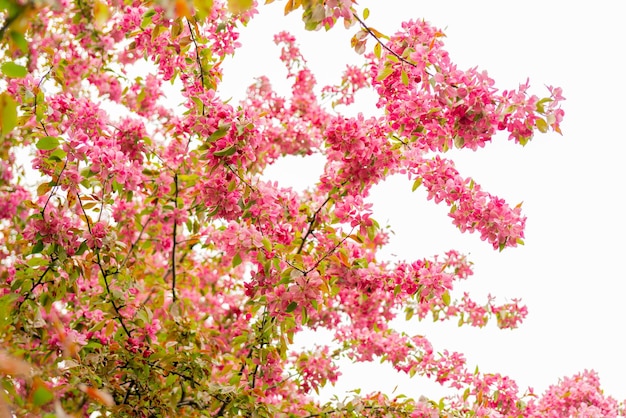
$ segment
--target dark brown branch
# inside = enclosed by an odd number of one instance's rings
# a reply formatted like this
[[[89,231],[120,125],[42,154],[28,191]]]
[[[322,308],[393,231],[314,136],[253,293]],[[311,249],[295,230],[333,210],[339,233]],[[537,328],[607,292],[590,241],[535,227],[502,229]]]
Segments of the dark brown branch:
[[[110,302],[116,313],[116,318],[122,327],[126,335],[130,338],[131,334],[129,330],[126,326],[120,311],[121,308],[119,307],[113,298],[108,278],[110,274],[104,269],[100,255],[99,250],[95,249],[96,259],[96,264],[98,265],[100,273],[102,274],[105,285],[106,291],[110,298]],[[89,233],[92,233],[91,221],[90,223],[89,218],[84,208],[80,195],[77,194],[77,198],[85,219]]]
[[[299,254],[301,253],[305,243],[308,238],[313,232],[318,215],[324,206],[331,200],[330,194],[318,209],[317,209],[309,219],[309,224],[308,229],[303,238],[300,244],[296,253]]]
[[[122,262],[119,267],[118,270],[124,267],[128,261],[130,257],[130,256],[141,239],[141,235],[142,236],[145,229],[152,218],[151,214],[152,215],[156,209],[156,205],[157,201],[155,201],[154,207],[153,209],[147,217],[138,235],[136,240],[132,243],[127,253],[127,254]]]
[[[195,37],[193,29],[189,20],[187,18],[187,24],[190,31],[190,35],[191,39],[194,44],[195,48],[196,60],[199,68],[201,85],[204,89],[205,84],[204,77],[204,72],[202,64],[199,53],[198,45]],[[206,114],[205,113],[205,106],[203,100],[202,109],[202,115]]]
[[[19,8],[19,9],[16,14],[10,15],[8,12],[7,17],[6,17],[2,27],[0,29],[0,39],[1,41],[4,37],[6,31],[15,20],[26,10],[26,9],[25,5]]]
[[[381,40],[365,23],[364,21],[359,18],[357,14],[353,12],[353,16],[357,19],[363,29],[368,32],[368,34],[374,38],[382,47],[401,61],[407,64],[412,66],[416,66],[416,64],[407,60],[399,55],[385,44]]]
[[[176,247],[177,243],[176,239],[177,229],[177,220],[176,213],[178,198],[178,175],[176,172],[174,175],[174,186],[175,190],[174,195],[174,217],[172,237],[172,245],[171,260],[172,268],[171,266],[172,276],[172,284],[171,288],[173,301],[177,301],[176,290]]]
[[[47,72],[43,75],[37,86],[40,91],[41,87],[41,86],[43,82],[48,76],[52,70],[53,68],[54,67],[50,67]],[[37,109],[37,94],[35,94],[33,105],[33,112],[36,119]],[[39,122],[43,130],[47,137],[49,135],[43,121]]]
[[[53,264],[56,260],[56,258],[52,257],[51,258],[50,262],[48,265],[45,270],[40,276],[38,280],[31,288],[28,292],[28,293],[18,304],[18,311],[26,300],[28,300],[31,296],[36,288],[41,285],[44,284],[43,280],[47,273],[52,270],[52,266]]]
[[[102,196],[101,200],[100,209],[98,216],[98,222],[100,222],[102,215],[104,211],[105,194],[106,184],[106,180],[108,180],[108,178],[107,178],[102,186]]]
[[[56,191],[60,183],[60,180],[63,173],[66,168],[67,164],[67,160],[66,158],[64,165],[59,174],[55,182],[55,184],[52,188],[48,197],[43,207],[40,212],[42,216],[42,217],[45,221],[45,211],[51,199],[56,193]]]
[[[355,227],[353,227],[349,233],[344,237],[332,248],[323,256],[310,268],[304,273],[305,275],[312,271],[316,269],[319,265],[323,261],[333,253],[343,244],[352,233],[354,231]]]

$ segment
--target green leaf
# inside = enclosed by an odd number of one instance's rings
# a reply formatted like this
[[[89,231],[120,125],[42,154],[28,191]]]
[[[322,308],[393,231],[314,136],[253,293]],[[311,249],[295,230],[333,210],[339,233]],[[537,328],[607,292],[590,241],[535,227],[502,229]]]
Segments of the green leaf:
[[[5,135],[12,131],[15,128],[17,120],[17,104],[11,95],[5,92],[0,95],[0,113],[1,117],[0,122],[0,131],[2,135]]]
[[[214,152],[213,155],[217,157],[223,157],[233,155],[236,151],[236,147],[233,145],[230,146]]]
[[[52,401],[54,397],[52,393],[47,388],[39,386],[34,392],[33,395],[33,403],[37,406],[42,406]]]
[[[262,242],[263,246],[266,250],[266,251],[270,252],[272,248],[272,246],[271,242],[267,237],[263,237]]]
[[[399,284],[395,286],[394,291],[394,297],[398,295],[402,290],[402,286]]]
[[[213,0],[192,0],[196,10],[196,17],[199,21],[203,21],[212,12]]]
[[[363,11],[363,20],[365,20],[369,17],[370,13],[370,10],[367,8],[366,7]]]
[[[286,311],[287,313],[291,313],[292,312],[296,309],[298,305],[297,302],[293,301],[287,306]]]
[[[241,345],[247,342],[248,340],[248,334],[243,334],[234,338],[231,343],[233,347],[236,347]]]
[[[551,102],[554,100],[550,98],[543,98],[536,103],[536,110],[541,113],[545,113],[545,111],[544,104],[547,103]]]
[[[241,374],[237,373],[236,372],[229,380],[229,384],[232,385],[237,386],[239,383],[241,379]]]
[[[22,53],[26,54],[28,51],[28,43],[23,34],[17,31],[11,31],[10,35],[11,39],[14,43],[21,51]]]
[[[233,268],[238,266],[238,265],[242,263],[242,259],[239,253],[237,253],[233,258],[232,262],[232,266]]]
[[[422,179],[421,178],[417,178],[414,182],[412,188],[413,193],[422,183]]]
[[[178,377],[178,376],[172,373],[171,373],[166,377],[165,382],[165,387],[169,387],[171,386],[177,381]]]
[[[23,66],[17,64],[13,62],[5,62],[0,68],[5,75],[10,78],[21,78],[25,77],[28,73],[27,69]]]
[[[83,241],[80,245],[78,249],[75,254],[75,255],[79,256],[85,253],[85,252],[88,248],[86,241]]]
[[[30,258],[27,262],[27,265],[31,267],[35,267],[49,264],[49,262],[46,258],[38,257],[32,257],[34,258]]]
[[[51,150],[56,148],[59,144],[59,137],[45,136],[38,141],[36,145],[37,149],[42,150]]]
[[[44,245],[42,241],[40,240],[38,240],[36,244],[33,247],[31,251],[31,254],[34,254],[41,253],[44,247]]]
[[[50,160],[63,161],[67,155],[67,152],[59,148],[57,148],[49,155],[48,159]]]
[[[376,43],[376,44],[374,47],[374,53],[376,57],[376,58],[380,59],[382,54],[382,48],[380,43]]]
[[[152,23],[152,18],[156,13],[155,9],[150,9],[152,10],[147,11],[143,16],[141,24],[141,28],[144,29],[149,25]]]
[[[445,291],[442,296],[442,300],[445,305],[448,306],[450,305],[451,300],[450,295],[448,291]]]
[[[377,79],[378,81],[382,81],[384,80],[394,72],[394,70],[391,66],[387,65],[386,65],[382,71],[378,74]]]
[[[37,122],[41,122],[43,118],[44,114],[44,112],[47,107],[45,104],[45,97],[42,91],[39,91],[35,97],[35,99],[37,104],[35,112]]]
[[[401,72],[401,77],[402,83],[406,86],[410,85],[409,84],[409,81],[408,76],[405,70],[403,68]]]
[[[230,129],[231,125],[229,124],[221,124],[216,131],[211,134],[208,138],[208,142],[213,142],[227,135]]]
[[[547,122],[543,119],[542,118],[538,118],[537,120],[536,118],[535,124],[539,131],[543,133],[546,133],[548,130],[548,126]]]
[[[253,0],[228,0],[228,8],[231,13],[236,13],[234,14],[242,13],[248,10],[252,7],[253,3]]]
[[[405,317],[406,321],[408,321],[413,317],[414,313],[415,313],[413,308],[407,308],[405,312]]]

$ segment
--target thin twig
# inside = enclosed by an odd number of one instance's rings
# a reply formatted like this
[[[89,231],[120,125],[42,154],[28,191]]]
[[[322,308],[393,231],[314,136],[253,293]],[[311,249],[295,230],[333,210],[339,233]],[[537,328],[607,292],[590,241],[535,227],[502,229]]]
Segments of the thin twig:
[[[37,86],[37,87],[40,91],[41,87],[41,86],[44,81],[48,76],[52,70],[53,68],[54,67],[50,67],[47,72],[43,75]],[[35,94],[33,106],[33,113],[36,118],[37,110],[37,94]],[[43,130],[47,137],[49,135],[43,121],[39,121],[40,124]]]
[[[117,319],[124,331],[126,335],[130,338],[131,334],[129,330],[126,326],[120,311],[120,308],[115,301],[113,297],[108,279],[109,275],[105,270],[103,266],[99,251],[98,249],[94,250],[96,257],[96,264],[98,265],[100,273],[102,274],[105,285],[106,291],[110,298],[110,302],[116,313]],[[82,202],[81,196],[77,194],[77,198],[80,207],[84,215],[88,230],[91,235],[92,232],[91,223]]]
[[[55,180],[55,184],[52,188],[50,194],[47,199],[42,209],[41,210],[42,217],[45,221],[45,211],[52,197],[55,195],[59,185],[61,177],[67,165],[67,160],[66,158],[64,165],[59,174],[56,181]]]
[[[190,35],[191,39],[194,44],[195,48],[196,60],[199,68],[200,74],[200,79],[203,89],[205,84],[204,79],[204,72],[201,60],[199,55],[199,51],[197,41],[196,41],[193,29],[189,20],[187,18],[187,24],[190,31]],[[205,106],[203,101],[202,103],[202,115],[206,114],[205,113]]]
[[[309,224],[308,229],[304,236],[296,253],[300,254],[308,237],[312,234],[315,224],[318,215],[324,206],[331,200],[331,196],[329,195],[319,208],[312,215],[309,220]]]
[[[366,30],[382,47],[401,61],[409,65],[416,67],[416,64],[404,58],[390,48],[384,43],[380,39],[365,23],[364,21],[359,18],[357,14],[353,12],[353,15],[358,21],[364,30]]]
[[[145,229],[152,218],[151,214],[152,215],[156,209],[156,203],[159,201],[155,201],[154,207],[152,211],[148,215],[138,235],[136,240],[132,243],[124,259],[120,265],[118,269],[118,270],[123,268],[128,261],[128,260],[134,249],[137,245],[141,239],[141,235],[142,236]]]
[[[28,300],[31,296],[36,288],[41,285],[44,284],[43,280],[47,273],[52,270],[52,266],[57,259],[53,257],[52,256],[50,262],[48,265],[45,270],[40,276],[37,282],[33,285],[28,293],[18,304],[18,311],[26,300]]]
[[[107,178],[102,186],[102,195],[100,209],[98,216],[98,222],[102,221],[101,220],[102,215],[104,211],[105,194],[105,190],[108,178]]]
[[[172,244],[171,260],[172,268],[171,266],[172,276],[172,297],[173,301],[177,301],[176,290],[176,248],[177,220],[176,213],[178,198],[178,173],[174,173],[174,186],[175,190],[174,197],[174,219],[173,223]]]
[[[305,275],[314,270],[319,266],[319,264],[332,254],[335,250],[343,244],[352,233],[356,227],[352,227],[351,231],[344,237],[332,248],[323,256],[310,268],[304,273]]]

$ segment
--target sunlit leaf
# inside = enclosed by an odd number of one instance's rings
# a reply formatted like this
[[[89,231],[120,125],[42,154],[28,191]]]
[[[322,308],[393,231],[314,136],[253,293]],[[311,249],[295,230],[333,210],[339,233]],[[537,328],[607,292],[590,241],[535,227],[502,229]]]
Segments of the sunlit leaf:
[[[227,135],[230,130],[231,125],[229,124],[223,124],[219,126],[217,130],[212,133],[207,139],[208,142],[213,142]]]
[[[15,128],[17,120],[17,105],[15,101],[12,96],[8,93],[5,92],[0,94],[0,113],[1,117],[0,122],[0,131],[2,135],[5,135],[12,131]]]
[[[402,83],[406,86],[408,86],[409,82],[408,76],[405,70],[403,68],[401,72],[401,77]]]
[[[51,150],[56,148],[59,144],[59,137],[45,136],[38,141],[36,145],[37,149],[42,150]]]
[[[537,128],[540,132],[545,133],[548,131],[548,126],[547,122],[543,119],[542,118],[538,118],[535,120],[535,124]]]
[[[42,406],[50,402],[55,398],[52,392],[44,386],[39,386],[34,390],[33,395],[33,402],[35,406]]]
[[[377,79],[378,81],[382,81],[384,80],[394,72],[394,70],[391,66],[387,65],[386,65],[380,73],[378,74]]]
[[[442,300],[444,304],[444,305],[449,306],[451,301],[450,295],[448,291],[445,291],[442,296]]]
[[[5,76],[12,78],[21,78],[25,77],[28,73],[27,69],[23,66],[17,64],[13,62],[6,62],[1,65],[0,69]]]
[[[110,16],[109,10],[107,6],[103,1],[99,0],[95,0],[93,4],[93,19],[94,27],[99,30],[103,29],[107,22]]]
[[[242,263],[242,259],[239,253],[238,253],[233,257],[232,264],[233,268],[236,267]]]
[[[233,155],[236,151],[236,146],[232,145],[219,150],[214,152],[213,155],[217,157],[223,157]]]
[[[231,13],[233,13],[237,14],[242,13],[250,9],[254,3],[253,0],[228,0],[228,8]]]

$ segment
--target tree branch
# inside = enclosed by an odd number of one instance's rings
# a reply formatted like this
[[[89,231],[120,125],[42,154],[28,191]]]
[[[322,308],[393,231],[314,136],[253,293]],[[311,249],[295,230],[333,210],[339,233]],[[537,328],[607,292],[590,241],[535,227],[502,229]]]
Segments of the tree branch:
[[[296,253],[299,254],[301,253],[305,243],[308,238],[313,232],[315,223],[318,215],[324,206],[331,200],[331,196],[329,195],[319,208],[316,210],[310,218],[309,221],[308,229],[304,236]]]
[[[190,36],[193,43],[195,47],[196,61],[198,65],[200,73],[200,80],[203,89],[205,84],[204,77],[204,72],[201,60],[199,54],[198,45],[194,33],[193,29],[189,20],[187,18],[187,24],[190,31]],[[203,100],[202,105],[202,115],[206,114],[205,113],[205,105]]]
[[[122,316],[120,312],[120,308],[115,301],[113,297],[108,279],[109,275],[103,267],[101,257],[98,249],[95,249],[94,252],[96,256],[96,264],[98,265],[100,273],[102,274],[105,287],[110,299],[110,302],[116,313],[116,318],[122,327],[127,337],[131,338],[131,333],[126,326]],[[90,221],[88,216],[84,208],[80,195],[77,194],[77,199],[84,215],[88,230],[90,234],[92,230]]]
[[[176,247],[177,243],[176,239],[177,229],[177,221],[176,212],[178,200],[178,173],[174,173],[174,186],[175,190],[174,195],[174,217],[172,237],[172,245],[171,260],[172,268],[171,266],[172,276],[172,297],[173,301],[177,301],[176,290]]]
[[[416,66],[416,64],[407,60],[401,56],[391,49],[384,43],[381,40],[365,23],[354,11],[353,15],[357,20],[363,29],[368,32],[368,34],[374,38],[382,47],[401,61],[407,64],[412,66]]]
[[[318,259],[316,263],[304,273],[305,275],[314,270],[319,266],[319,264],[332,254],[335,250],[343,244],[352,233],[356,227],[352,227],[351,231],[345,236],[332,248],[323,256],[319,259]]]

